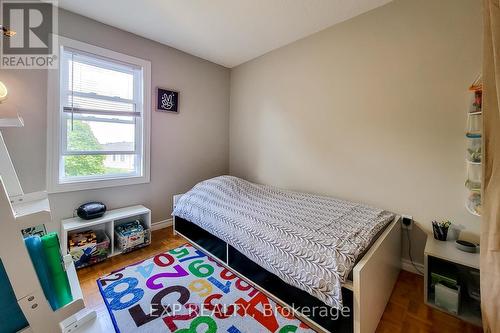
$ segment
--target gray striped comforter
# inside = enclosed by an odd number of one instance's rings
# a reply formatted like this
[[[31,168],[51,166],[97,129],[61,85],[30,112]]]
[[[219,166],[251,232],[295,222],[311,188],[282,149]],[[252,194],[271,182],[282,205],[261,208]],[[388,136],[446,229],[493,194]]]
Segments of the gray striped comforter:
[[[341,284],[345,282],[357,259],[370,245],[373,238],[395,217],[392,213],[363,205],[328,197],[282,190],[274,187],[256,184],[231,176],[221,176],[198,183],[195,187],[181,197],[172,214],[192,222],[228,243],[249,258],[287,283],[303,290],[316,297],[328,305],[340,309],[342,305]]]

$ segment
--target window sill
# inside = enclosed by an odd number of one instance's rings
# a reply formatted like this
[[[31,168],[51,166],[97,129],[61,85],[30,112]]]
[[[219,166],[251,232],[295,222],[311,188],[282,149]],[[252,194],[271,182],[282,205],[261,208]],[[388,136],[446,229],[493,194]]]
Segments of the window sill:
[[[136,176],[138,177],[114,178],[97,180],[93,180],[77,181],[65,183],[49,184],[48,189],[48,193],[57,193],[87,190],[115,187],[149,183],[150,181],[149,176]]]

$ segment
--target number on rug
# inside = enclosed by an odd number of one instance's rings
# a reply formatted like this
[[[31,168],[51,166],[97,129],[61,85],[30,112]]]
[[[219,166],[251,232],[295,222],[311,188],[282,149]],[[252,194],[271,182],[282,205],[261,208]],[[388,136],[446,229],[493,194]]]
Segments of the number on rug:
[[[212,285],[205,280],[201,279],[196,279],[191,282],[188,286],[188,288],[192,291],[198,293],[199,297],[204,297],[210,295],[213,289]]]
[[[164,253],[162,254],[156,255],[153,259],[154,263],[159,266],[162,267],[167,267],[174,263],[175,259],[170,255],[166,253]],[[167,261],[165,264],[164,259],[168,260]]]
[[[196,317],[199,313],[200,309],[198,305],[191,303],[184,305],[187,310],[188,308],[189,313],[184,315],[181,315],[167,316],[163,318],[164,323],[166,324],[169,329],[173,332],[178,329],[178,328],[174,321],[183,321],[192,319]]]
[[[163,298],[175,292],[179,293],[179,297],[177,301],[182,305],[186,304],[190,297],[190,293],[188,289],[182,286],[170,286],[160,291],[152,297],[151,304],[151,308],[152,312],[150,314],[146,314],[139,303],[128,310],[137,327],[139,327],[154,320],[160,318],[164,314],[170,313],[172,309],[170,305],[163,306],[162,302],[161,302]]]
[[[226,281],[226,283],[224,284],[219,281],[215,278],[211,276],[207,278],[209,279],[208,280],[223,292],[226,294],[229,293],[231,284],[231,281]]]
[[[199,325],[205,324],[208,326],[207,330],[203,333],[216,333],[217,329],[217,326],[215,321],[211,318],[206,316],[201,316],[203,317],[198,317],[191,322],[190,327],[185,329],[181,329],[175,332],[176,333],[198,333],[197,329]]]
[[[178,249],[173,249],[168,252],[173,255],[178,259],[185,257],[187,255],[189,255],[189,250],[186,248],[176,248]]]
[[[233,325],[231,327],[227,329],[227,332],[230,333],[241,333],[241,331]]]
[[[210,276],[214,271],[214,267],[209,264],[205,263],[204,264],[204,260],[195,260],[189,264],[188,268],[191,273],[197,277],[202,278]]]
[[[138,266],[135,271],[136,272],[140,273],[144,278],[148,278],[150,276],[154,269],[154,263],[152,263],[142,266]]]
[[[122,273],[116,273],[114,278],[107,277],[99,280],[101,284],[102,287],[106,286],[108,282],[114,282],[119,280],[124,277]]]
[[[283,327],[279,330],[279,333],[295,333],[297,331],[298,327],[293,325],[287,325]]]
[[[183,262],[190,260],[198,258],[202,258],[206,256],[204,253],[198,250],[195,250],[195,255],[181,259],[178,261]]]
[[[262,293],[259,293],[249,301],[247,301],[242,298],[238,299],[235,303],[239,306],[237,311],[240,316],[250,315],[252,317],[269,330],[269,331],[274,332],[280,327],[274,315],[273,307],[272,308],[268,298]],[[261,312],[257,307],[260,303],[264,312]]]
[[[224,319],[229,317],[234,313],[235,307],[234,305],[230,305],[226,307],[225,307],[221,304],[212,304],[212,300],[216,299],[220,299],[222,298],[222,294],[215,294],[206,298],[204,302],[204,306],[207,310],[212,311],[216,318],[220,319]],[[226,308],[226,312],[223,312],[224,308]]]
[[[220,276],[221,278],[225,280],[232,280],[236,278],[237,278],[236,274],[232,273],[231,271],[226,268],[225,268],[221,271]]]
[[[111,299],[111,302],[109,302],[109,308],[112,310],[120,310],[125,309],[129,307],[139,301],[143,296],[145,292],[141,289],[135,287],[138,285],[138,281],[136,278],[129,277],[122,279],[115,282],[106,287],[104,294],[106,298]],[[115,287],[121,284],[127,284],[127,288],[125,290],[118,292],[115,291]],[[120,302],[122,298],[130,294],[134,295],[132,299],[124,303]]]
[[[235,285],[238,290],[245,291],[252,289],[252,291],[248,294],[250,298],[251,297],[252,297],[258,293],[258,290],[254,287],[245,281],[239,278],[236,280]]]
[[[157,279],[164,278],[172,278],[181,277],[189,275],[189,273],[184,270],[180,265],[176,265],[172,267],[175,271],[176,272],[167,272],[159,273],[149,278],[146,282],[146,286],[150,289],[154,290],[159,289],[164,287],[162,283],[155,283],[156,278]]]

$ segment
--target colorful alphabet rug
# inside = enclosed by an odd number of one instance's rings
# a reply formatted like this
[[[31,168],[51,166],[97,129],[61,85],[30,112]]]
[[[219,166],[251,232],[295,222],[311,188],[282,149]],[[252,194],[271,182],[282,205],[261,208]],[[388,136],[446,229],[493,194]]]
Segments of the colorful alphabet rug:
[[[125,267],[97,280],[98,285],[117,332],[124,333],[176,332],[181,333],[208,333],[223,332],[227,333],[294,332],[313,332],[310,328],[295,317],[291,311],[278,305],[250,284],[238,277],[229,269],[219,264],[213,259],[189,244],[180,247],[135,264]]]

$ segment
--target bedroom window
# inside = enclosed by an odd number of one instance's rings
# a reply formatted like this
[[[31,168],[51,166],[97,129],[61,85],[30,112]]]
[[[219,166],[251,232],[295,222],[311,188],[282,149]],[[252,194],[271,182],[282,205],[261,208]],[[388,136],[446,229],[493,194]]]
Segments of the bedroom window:
[[[49,90],[54,88],[56,78],[59,100],[54,103],[56,107],[49,105],[49,122],[53,145],[49,145],[52,152],[52,163],[48,166],[49,190],[54,192],[124,185],[149,182],[149,169],[150,65],[147,61],[75,41],[60,37],[60,59],[57,77],[49,73]],[[54,111],[58,111],[54,118]]]

